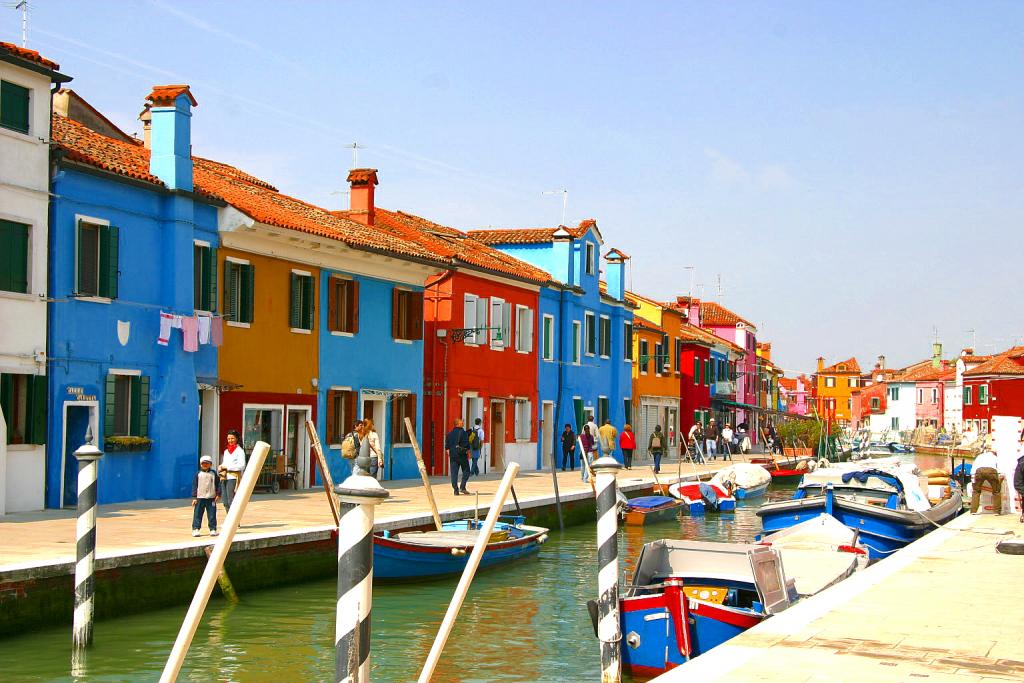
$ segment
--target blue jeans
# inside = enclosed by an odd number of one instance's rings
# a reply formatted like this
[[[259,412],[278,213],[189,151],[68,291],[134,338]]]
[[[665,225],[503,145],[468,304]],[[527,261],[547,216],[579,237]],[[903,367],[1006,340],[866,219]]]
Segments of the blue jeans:
[[[472,458],[472,462],[470,470],[471,474],[475,476],[480,476],[480,471],[478,466],[478,462],[481,455],[481,451],[477,450],[475,451],[471,451]]]
[[[199,530],[201,527],[204,510],[206,512],[209,529],[212,531],[217,529],[216,504],[216,500],[209,498],[198,498],[196,504],[193,509],[193,517],[192,530]]]
[[[705,454],[711,459],[715,459],[717,452],[717,441],[712,439],[705,439]]]
[[[659,450],[652,453],[654,461],[654,469],[655,473],[660,473],[660,465],[663,453],[663,452]]]

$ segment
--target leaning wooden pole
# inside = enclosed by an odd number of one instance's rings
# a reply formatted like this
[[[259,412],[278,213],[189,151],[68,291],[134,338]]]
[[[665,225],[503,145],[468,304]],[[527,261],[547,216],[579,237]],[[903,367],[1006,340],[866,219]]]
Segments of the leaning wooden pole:
[[[555,461],[555,455],[553,452],[551,462],[551,471],[554,495],[556,504],[556,509],[560,530],[564,530],[564,525],[559,490]]]
[[[260,441],[255,446],[248,462],[225,522],[223,532],[217,539],[210,557],[160,678],[160,683],[172,683],[177,680],[183,662],[199,624],[218,577],[221,573],[225,560],[270,448],[268,443]]]
[[[340,522],[340,515],[338,502],[334,493],[334,486],[332,478],[330,474],[320,440],[313,421],[306,419],[305,424],[306,430],[314,451],[321,474],[321,478],[334,520],[336,527]]]
[[[423,482],[429,504],[436,528],[438,531],[442,530],[442,523],[427,472],[415,431],[410,418],[406,416],[405,421],[405,425],[417,462],[418,469]]]
[[[519,463],[511,462],[507,467],[491,505],[484,523],[479,531],[466,566],[418,680],[419,683],[426,683],[431,680],[445,645],[455,624],[457,617],[487,546],[495,525],[510,491],[514,479],[520,468]]]

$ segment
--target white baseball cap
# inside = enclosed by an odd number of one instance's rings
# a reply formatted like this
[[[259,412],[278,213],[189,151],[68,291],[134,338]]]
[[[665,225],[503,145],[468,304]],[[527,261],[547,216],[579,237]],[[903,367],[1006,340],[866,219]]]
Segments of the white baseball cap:
[[[208,463],[212,464],[213,460],[211,456],[205,455],[200,458],[200,463]]]

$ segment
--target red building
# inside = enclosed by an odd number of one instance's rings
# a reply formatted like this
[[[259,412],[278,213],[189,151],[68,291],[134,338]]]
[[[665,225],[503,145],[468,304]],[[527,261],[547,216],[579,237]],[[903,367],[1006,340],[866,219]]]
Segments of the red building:
[[[1017,416],[1024,417],[1024,347],[1014,347],[968,370],[963,373],[963,422],[965,430],[970,429],[982,434],[988,433],[991,429],[991,419],[995,416]]]
[[[680,427],[683,438],[689,431],[690,427],[698,421],[705,425],[711,416],[711,379],[709,370],[711,362],[711,348],[719,341],[713,333],[689,324],[682,324],[680,328],[680,341],[678,367],[681,371],[680,386]]]

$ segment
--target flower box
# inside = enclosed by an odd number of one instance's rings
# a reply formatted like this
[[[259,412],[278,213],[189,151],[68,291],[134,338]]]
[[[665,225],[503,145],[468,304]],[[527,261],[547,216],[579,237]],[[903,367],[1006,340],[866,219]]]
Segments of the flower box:
[[[107,437],[104,441],[104,448],[106,452],[147,452],[151,450],[153,440],[146,437],[128,436],[113,436]]]

